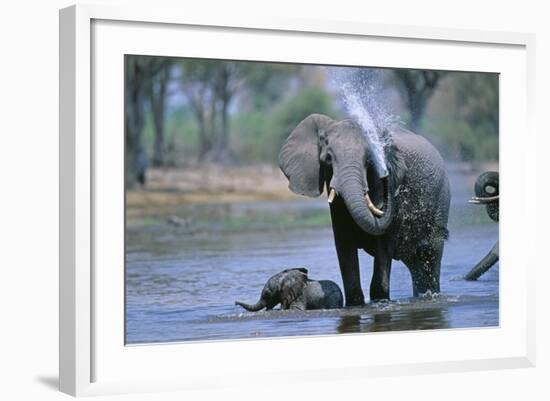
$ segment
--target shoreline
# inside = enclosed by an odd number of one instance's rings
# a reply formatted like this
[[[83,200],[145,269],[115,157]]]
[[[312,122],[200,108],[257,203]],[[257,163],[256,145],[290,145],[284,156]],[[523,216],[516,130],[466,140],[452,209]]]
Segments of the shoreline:
[[[153,206],[174,206],[186,204],[248,202],[278,200],[283,201],[304,199],[304,197],[293,193],[288,189],[288,182],[277,166],[265,164],[244,166],[230,167],[219,165],[208,165],[184,168],[178,167],[152,168],[148,170],[146,187],[126,189],[126,206],[127,210],[146,208]],[[484,171],[493,170],[498,170],[498,162],[486,162],[482,163],[449,163],[445,166],[450,177],[457,175],[475,177]]]

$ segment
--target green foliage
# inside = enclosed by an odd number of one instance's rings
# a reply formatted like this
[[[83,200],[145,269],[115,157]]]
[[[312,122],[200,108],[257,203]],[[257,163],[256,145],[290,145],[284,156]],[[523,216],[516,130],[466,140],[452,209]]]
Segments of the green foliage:
[[[324,113],[336,119],[343,119],[341,101],[327,82],[327,67],[269,63],[192,59],[170,59],[174,69],[167,87],[168,98],[166,108],[164,130],[167,163],[185,164],[198,162],[207,150],[227,150],[234,161],[275,163],[281,144],[298,123],[311,113]],[[408,103],[421,101],[419,131],[433,142],[447,160],[465,161],[498,160],[498,74],[449,72],[445,74],[413,70],[400,72],[406,79],[406,85],[398,80],[399,70],[385,70],[384,78],[380,83],[392,104],[387,105],[391,113],[409,114],[411,124],[415,118]],[[148,155],[152,156],[155,143],[155,130],[150,106],[141,105],[143,112],[131,114],[142,126],[133,137],[135,149],[145,148]],[[161,60],[157,58],[148,63],[148,57],[138,57],[131,61],[150,64],[151,71]],[[130,75],[128,85],[146,81]]]
[[[489,132],[494,133],[498,132],[499,95],[498,88],[498,74],[468,73],[457,73],[455,76],[455,83],[454,87],[456,91],[455,97],[457,108],[457,115],[468,122],[471,126],[481,126]]]
[[[481,126],[477,127],[473,127],[465,121],[449,116],[441,116],[438,118],[426,118],[423,123],[422,130],[424,134],[434,145],[441,153],[446,160],[461,161],[469,161],[498,160],[498,136],[492,135],[486,135],[486,130]]]
[[[301,66],[297,65],[285,64],[257,63],[251,63],[247,71],[248,75],[246,79],[247,92],[245,96],[246,100],[242,102],[244,109],[248,109],[265,112],[288,93],[291,79],[300,72]]]
[[[197,123],[191,117],[190,112],[186,109],[182,108],[172,112],[167,122],[167,131],[168,137],[176,136],[176,145],[188,147],[191,149],[196,149],[199,143]]]
[[[259,111],[237,114],[234,119],[232,129],[236,146],[235,150],[240,156],[242,161],[261,161],[275,163],[282,143],[298,123],[311,113],[323,113],[338,118],[331,96],[323,89],[311,86],[298,89],[295,94],[275,104],[271,113],[264,111]]]
[[[331,96],[322,88],[309,86],[304,88],[294,88],[294,93],[288,96],[270,94],[271,108],[264,105],[254,104],[252,109],[242,108],[231,116],[230,125],[231,136],[230,149],[240,162],[259,162],[276,163],[278,152],[283,141],[297,124],[310,113],[323,113],[338,118],[338,113],[335,108]],[[167,141],[173,140],[177,153],[177,162],[196,161],[196,156],[200,146],[199,130],[190,108],[182,107],[167,115],[166,125]],[[147,109],[143,133],[143,143],[146,149],[152,149],[154,141],[154,130],[151,111]]]
[[[173,163],[180,164],[190,159],[194,160],[199,144],[198,127],[189,110],[185,108],[180,108],[167,115],[166,122],[167,147],[168,159]],[[143,142],[144,146],[148,151],[148,155],[150,158],[153,147],[155,134],[154,130],[152,114],[149,109],[145,114],[145,122],[143,132]]]
[[[438,86],[438,84],[448,73],[444,71],[423,70],[401,69],[393,69],[394,75],[397,86],[401,89],[401,94],[408,109],[410,127],[414,132],[418,128],[425,112],[426,105]]]
[[[297,94],[280,105],[275,113],[274,119],[276,124],[280,129],[278,136],[281,142],[285,139],[296,126],[301,121],[311,113],[317,113],[326,114],[334,118],[338,118],[332,99],[324,89],[317,87],[312,86],[301,89]]]
[[[475,73],[453,73],[448,75],[448,80],[435,102],[432,106],[432,110],[427,114],[422,123],[422,133],[434,143],[447,160],[468,161],[498,160],[498,78],[497,74]]]
[[[272,163],[276,162],[278,129],[271,116],[258,110],[246,113],[240,113],[234,116],[232,124],[232,130],[233,134],[232,141],[232,148],[233,152],[239,155],[241,160],[246,162],[255,161],[262,161]]]

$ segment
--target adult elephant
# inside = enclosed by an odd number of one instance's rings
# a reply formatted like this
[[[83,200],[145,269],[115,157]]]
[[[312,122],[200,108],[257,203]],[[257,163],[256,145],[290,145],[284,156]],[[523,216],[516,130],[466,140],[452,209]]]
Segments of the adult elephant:
[[[370,288],[370,300],[390,299],[390,275],[392,259],[404,261],[411,274],[414,297],[427,292],[438,293],[440,289],[440,268],[444,242],[448,235],[447,226],[450,197],[448,180],[440,153],[423,137],[398,127],[384,133],[385,144],[384,149],[385,170],[375,165],[375,155],[360,126],[352,120],[336,121],[324,115],[312,114],[299,123],[283,144],[279,156],[279,166],[289,181],[289,188],[295,193],[313,197],[319,196],[326,185],[337,254],[343,281],[347,306],[364,304],[364,297],[360,282],[358,249],[362,249],[374,257],[374,265]]]

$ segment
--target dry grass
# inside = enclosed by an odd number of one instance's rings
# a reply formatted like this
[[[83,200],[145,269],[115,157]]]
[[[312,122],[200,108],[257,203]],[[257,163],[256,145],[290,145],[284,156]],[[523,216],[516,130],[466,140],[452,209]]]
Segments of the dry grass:
[[[132,189],[127,191],[126,203],[128,208],[137,208],[166,207],[192,203],[216,203],[241,202],[263,200],[281,200],[298,198],[288,188],[288,181],[277,167],[266,165],[235,167],[226,167],[213,165],[199,167],[183,168],[151,168],[148,172],[146,189]]]
[[[148,211],[153,212],[159,208],[168,208],[186,204],[248,202],[263,200],[282,200],[303,199],[303,197],[293,194],[288,188],[288,182],[277,166],[265,165],[230,167],[215,165],[181,168],[152,168],[148,170],[146,189],[135,188],[127,191],[126,196],[127,213],[131,214]],[[486,163],[475,165],[468,163],[457,163],[446,166],[450,174],[472,175],[473,177],[485,170],[498,170],[498,163]]]

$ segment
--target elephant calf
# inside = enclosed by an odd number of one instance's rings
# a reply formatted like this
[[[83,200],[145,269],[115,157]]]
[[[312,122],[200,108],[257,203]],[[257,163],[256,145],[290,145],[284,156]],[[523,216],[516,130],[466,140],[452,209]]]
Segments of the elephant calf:
[[[263,289],[259,300],[256,304],[251,305],[238,301],[234,302],[249,311],[259,311],[263,309],[270,310],[280,303],[282,309],[310,310],[315,309],[330,309],[343,307],[343,295],[338,285],[332,281],[328,280],[312,280],[308,278],[308,270],[301,267],[288,269],[274,275],[268,280]]]

